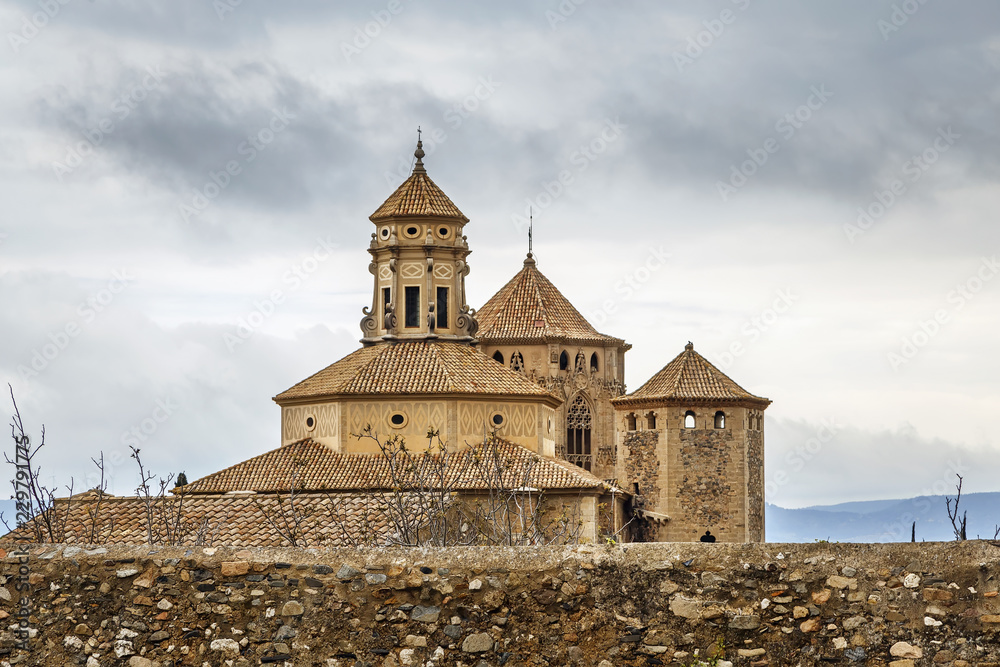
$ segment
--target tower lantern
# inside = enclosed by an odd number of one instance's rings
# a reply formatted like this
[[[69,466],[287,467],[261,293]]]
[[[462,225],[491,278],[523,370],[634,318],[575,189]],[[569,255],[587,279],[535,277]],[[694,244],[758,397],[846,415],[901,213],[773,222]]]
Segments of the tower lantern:
[[[372,306],[362,310],[365,316],[361,322],[363,344],[370,345],[383,341],[433,339],[473,342],[478,325],[466,301],[465,278],[469,271],[467,257],[471,252],[463,232],[468,219],[430,178],[423,163],[422,141],[418,139],[413,172],[369,218],[376,226],[369,248],[372,259],[369,269],[373,276]]]

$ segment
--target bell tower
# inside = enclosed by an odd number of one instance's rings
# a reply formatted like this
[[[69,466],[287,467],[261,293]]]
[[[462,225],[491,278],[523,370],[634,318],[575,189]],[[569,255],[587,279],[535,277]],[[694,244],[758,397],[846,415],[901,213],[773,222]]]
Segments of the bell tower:
[[[466,301],[465,278],[470,271],[466,259],[470,253],[463,227],[469,220],[428,176],[422,160],[425,154],[418,137],[413,172],[369,218],[376,227],[368,249],[372,259],[368,269],[373,276],[372,306],[363,309],[364,317],[361,322],[364,345],[401,340],[436,339],[472,343],[479,325]]]

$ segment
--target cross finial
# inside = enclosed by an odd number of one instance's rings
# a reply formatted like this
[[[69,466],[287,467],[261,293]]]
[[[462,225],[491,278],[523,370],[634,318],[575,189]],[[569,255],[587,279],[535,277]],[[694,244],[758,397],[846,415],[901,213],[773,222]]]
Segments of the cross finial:
[[[425,173],[425,169],[421,159],[426,155],[422,147],[421,132],[420,126],[418,126],[418,140],[416,149],[414,153],[416,160],[413,171],[416,172]]]
[[[532,254],[533,247],[533,207],[529,207],[529,228],[528,235],[529,247],[528,252],[529,258]]]

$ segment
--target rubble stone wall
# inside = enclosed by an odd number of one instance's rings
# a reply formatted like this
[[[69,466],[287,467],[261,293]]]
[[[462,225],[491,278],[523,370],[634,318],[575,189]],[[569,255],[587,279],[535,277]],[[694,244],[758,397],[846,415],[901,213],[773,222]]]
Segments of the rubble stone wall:
[[[894,667],[1000,665],[1000,546],[978,542],[874,545],[832,544],[641,544],[555,548],[482,548],[383,550],[256,549],[45,545],[31,548],[26,559],[11,550],[0,557],[0,664],[152,667],[246,665],[345,667],[571,665],[614,667],[621,665],[890,665]],[[29,649],[18,648],[14,631],[23,613]]]

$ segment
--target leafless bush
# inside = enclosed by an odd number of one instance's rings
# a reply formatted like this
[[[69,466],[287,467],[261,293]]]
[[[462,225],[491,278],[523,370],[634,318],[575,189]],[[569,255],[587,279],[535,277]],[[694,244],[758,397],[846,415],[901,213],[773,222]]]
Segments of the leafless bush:
[[[956,475],[958,479],[957,490],[957,494],[955,498],[946,497],[946,503],[947,513],[952,526],[956,540],[964,542],[967,538],[966,530],[967,518],[967,512],[963,512],[959,518],[959,505],[961,498],[963,479],[962,475]],[[954,501],[954,507],[951,505]]]
[[[40,442],[33,450],[17,405],[12,386],[8,384],[14,411],[10,430],[15,444],[15,461],[5,454],[6,462],[15,466],[15,478],[10,481],[15,491],[12,497],[19,503],[14,527],[26,529],[33,537],[36,543],[62,541],[66,535],[67,520],[71,510],[69,500],[57,508],[55,500],[58,487],[49,488],[40,482],[40,466],[34,461],[38,453],[45,445],[45,427],[42,425]],[[0,519],[9,531],[14,529],[1,514]],[[73,494],[73,479],[67,487],[70,498]]]
[[[307,465],[306,461],[297,459],[292,462],[293,469],[290,473],[290,482],[287,494],[276,494],[276,504],[273,510],[254,496],[253,502],[268,523],[285,540],[293,547],[302,547],[309,546],[305,536],[304,523],[312,515],[313,510],[304,506],[300,499],[302,492],[300,479],[302,469]]]
[[[426,447],[417,451],[408,450],[404,438],[397,434],[381,439],[369,425],[355,438],[371,440],[377,445],[382,478],[368,480],[372,489],[365,516],[351,520],[344,506],[331,509],[330,519],[338,526],[343,540],[350,544],[377,544],[410,546],[517,545],[578,542],[582,525],[578,502],[558,506],[539,486],[537,478],[540,456],[520,461],[506,451],[495,434],[485,435],[482,443],[459,452],[448,452],[437,431],[428,430]]]

